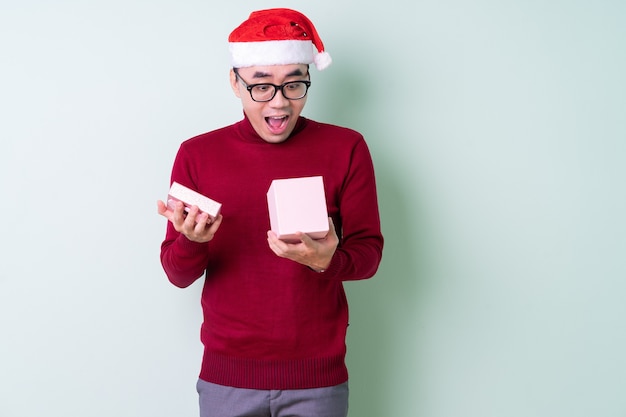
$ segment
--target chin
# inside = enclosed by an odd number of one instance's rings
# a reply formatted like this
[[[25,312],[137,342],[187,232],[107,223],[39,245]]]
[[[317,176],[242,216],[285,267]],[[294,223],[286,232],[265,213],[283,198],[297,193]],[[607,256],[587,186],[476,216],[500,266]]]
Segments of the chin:
[[[279,133],[272,133],[269,129],[265,131],[262,137],[266,142],[271,143],[280,143],[286,141],[290,136],[293,131],[293,126],[288,126],[283,132]]]
[[[273,136],[275,135],[267,135],[262,137],[262,138],[265,142],[272,143],[280,143],[285,141],[289,136],[287,135]]]

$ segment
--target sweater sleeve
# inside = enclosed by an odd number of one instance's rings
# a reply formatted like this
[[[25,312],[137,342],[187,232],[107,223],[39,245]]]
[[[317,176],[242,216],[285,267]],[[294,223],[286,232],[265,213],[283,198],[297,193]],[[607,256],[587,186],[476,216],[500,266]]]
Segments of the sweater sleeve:
[[[171,283],[181,288],[188,287],[204,274],[206,268],[208,263],[209,254],[208,250],[209,242],[200,243],[191,241],[183,235],[176,231],[171,222],[168,221],[165,238],[161,245],[161,251],[160,255],[161,263],[167,276]],[[176,157],[172,171],[171,182],[175,181],[187,186],[195,188],[195,182],[192,175],[193,169],[182,146]]]
[[[339,219],[333,219],[337,227],[340,238],[340,243],[328,268],[320,276],[325,278],[346,281],[370,278],[375,274],[381,261],[384,241],[381,231],[374,170],[370,153],[364,140],[360,140],[354,147],[351,156],[350,166],[341,191],[339,203]]]

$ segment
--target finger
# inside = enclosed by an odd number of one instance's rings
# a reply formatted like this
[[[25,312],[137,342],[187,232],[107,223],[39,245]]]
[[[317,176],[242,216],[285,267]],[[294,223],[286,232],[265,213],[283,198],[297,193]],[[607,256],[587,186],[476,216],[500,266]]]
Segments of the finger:
[[[173,215],[172,211],[168,209],[168,208],[164,202],[158,199],[157,204],[157,213],[169,219]]]
[[[221,224],[222,220],[222,215],[218,215],[217,217],[212,219],[207,213],[200,212],[196,218],[197,222],[195,226],[194,231],[195,238],[199,239],[199,241],[208,241],[212,240],[215,234],[219,228]]]
[[[213,220],[209,225],[209,231],[213,234],[215,234],[219,228],[222,222],[223,217],[220,213],[218,216],[213,219]]]
[[[328,217],[328,231],[324,239],[328,239],[326,238],[337,236],[335,228],[334,223],[331,217]]]
[[[312,247],[314,244],[314,240],[308,235],[302,232],[297,232],[296,234],[296,238],[300,240],[306,247]]]
[[[285,245],[285,242],[278,238],[278,235],[274,232],[270,230],[270,231],[267,232],[268,239],[268,243],[269,242],[275,245]]]
[[[198,213],[198,214],[195,219],[196,222],[194,226],[194,230],[199,234],[204,233],[205,230],[209,219],[209,215],[203,212]]]
[[[181,228],[185,219],[184,208],[184,204],[179,201],[174,203],[174,207],[172,216],[170,220],[171,220],[174,225],[177,229]]]
[[[183,226],[186,230],[191,231],[195,229],[197,221],[197,217],[199,213],[199,209],[198,206],[194,205],[192,206],[191,206],[184,219]]]
[[[267,233],[267,240],[269,245],[273,252],[280,256],[282,256],[288,249],[288,245],[284,241],[280,240],[274,232],[270,230]]]

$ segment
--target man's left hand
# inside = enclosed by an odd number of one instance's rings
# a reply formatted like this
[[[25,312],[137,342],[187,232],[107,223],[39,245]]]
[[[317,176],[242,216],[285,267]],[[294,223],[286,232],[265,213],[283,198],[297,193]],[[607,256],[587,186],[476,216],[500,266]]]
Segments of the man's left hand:
[[[325,270],[329,266],[339,242],[332,220],[329,216],[329,232],[324,238],[315,240],[306,234],[301,232],[296,232],[296,237],[299,241],[295,243],[290,243],[280,240],[274,232],[270,231],[267,232],[267,238],[270,249],[278,256],[289,259],[309,267],[314,270],[319,272]]]

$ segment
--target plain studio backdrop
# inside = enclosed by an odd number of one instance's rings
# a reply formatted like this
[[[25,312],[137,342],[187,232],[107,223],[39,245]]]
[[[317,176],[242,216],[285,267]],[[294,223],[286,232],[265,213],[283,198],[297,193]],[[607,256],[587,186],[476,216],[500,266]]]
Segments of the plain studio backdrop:
[[[287,6],[304,11],[315,23],[335,63],[324,72],[313,71],[306,117],[356,128],[366,136],[376,167],[386,248],[380,271],[372,280],[346,284],[351,308],[348,360],[351,378],[350,417],[623,417],[626,413],[626,221],[626,80],[626,3],[622,1],[425,0],[377,2],[319,0],[289,2]],[[0,1],[0,150],[2,245],[0,265],[0,417],[175,417],[197,415],[195,386],[202,350],[199,340],[201,281],[182,291],[169,284],[158,261],[166,221],[156,214],[156,200],[166,197],[174,154],[183,140],[241,119],[241,106],[228,87],[227,35],[254,9],[286,5],[277,2],[172,0]]]

